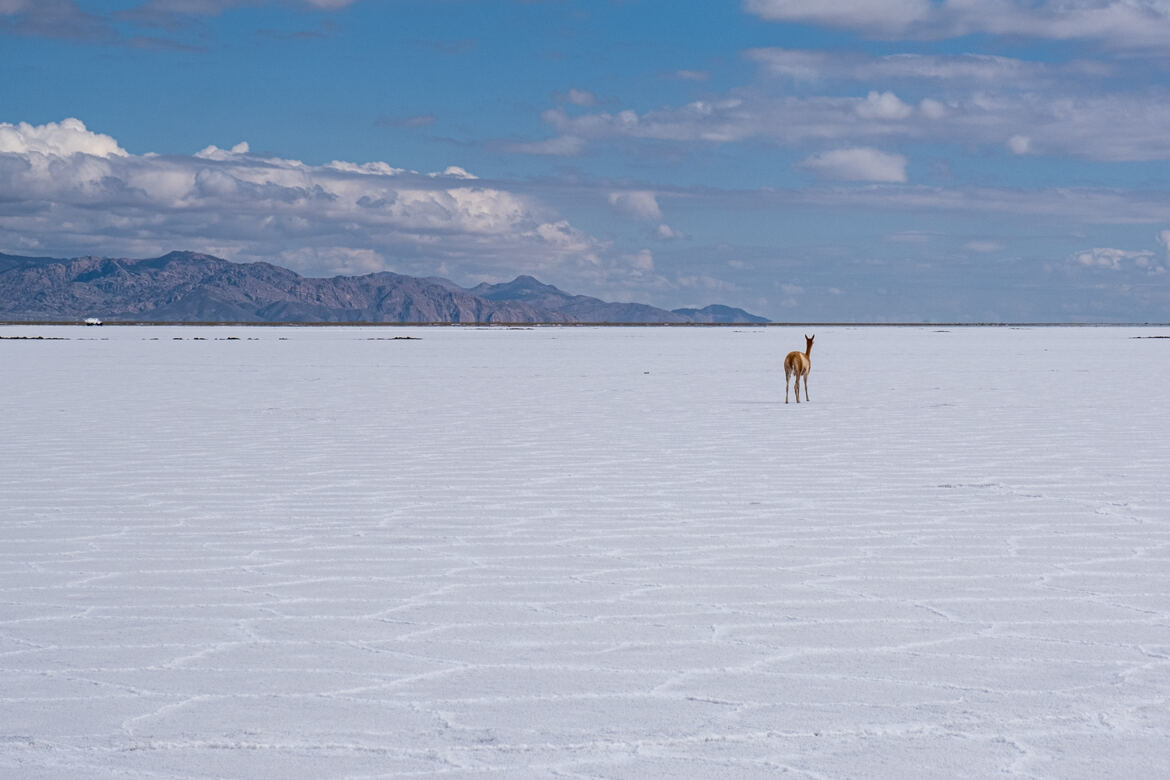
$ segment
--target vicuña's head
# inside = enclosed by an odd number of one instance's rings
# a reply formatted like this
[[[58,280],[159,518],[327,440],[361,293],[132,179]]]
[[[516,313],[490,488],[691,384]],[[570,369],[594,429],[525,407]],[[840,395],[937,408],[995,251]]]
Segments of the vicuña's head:
[[[811,350],[815,336],[815,334],[812,336],[808,336],[806,333],[805,337],[806,341],[806,355],[811,353]]]

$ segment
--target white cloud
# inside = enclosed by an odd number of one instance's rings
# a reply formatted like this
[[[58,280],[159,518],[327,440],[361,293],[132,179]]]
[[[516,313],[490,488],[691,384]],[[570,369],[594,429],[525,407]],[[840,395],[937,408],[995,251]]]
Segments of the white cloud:
[[[247,155],[250,151],[250,145],[246,142],[240,142],[232,147],[230,150],[225,150],[214,145],[210,145],[202,149],[194,155],[201,159],[225,161],[233,159],[240,156]]]
[[[1079,252],[1074,255],[1074,262],[1081,267],[1119,271],[1134,269],[1151,274],[1160,274],[1166,272],[1166,268],[1157,261],[1153,252],[1141,250],[1134,251],[1111,248],[1095,248]]]
[[[429,274],[442,261],[469,274],[499,265],[509,272],[596,263],[609,247],[568,223],[536,198],[481,184],[463,168],[450,167],[441,173],[425,174],[400,169],[381,162],[310,165],[297,160],[253,156],[244,142],[227,151],[211,145],[192,156],[130,155],[111,137],[91,132],[78,119],[43,125],[0,124],[0,245],[49,247],[55,252],[144,255],[179,249],[230,251],[231,259],[293,259],[304,273],[372,270],[377,263]]]
[[[981,0],[843,0],[829,3],[817,0],[745,0],[746,10],[770,21],[805,23],[855,30],[872,37],[885,38],[905,37],[939,39],[982,33],[1061,40],[1098,40],[1120,48],[1149,48],[1170,42],[1170,3],[1165,0]]]
[[[586,143],[614,138],[693,144],[726,144],[760,139],[793,147],[812,141],[863,146],[894,138],[927,142],[1008,148],[1015,152],[1111,161],[1170,160],[1170,94],[1159,88],[1132,94],[1108,90],[1070,95],[1055,89],[1033,92],[997,91],[987,88],[945,99],[924,98],[912,106],[890,91],[870,91],[863,97],[769,95],[750,90],[737,90],[734,95],[646,111],[598,112],[572,116],[559,108],[544,112],[543,119],[559,134],[550,140],[512,146],[515,152],[578,154]]]
[[[1021,0],[998,0],[987,8],[981,8],[970,0],[951,0],[946,5],[944,19],[955,33],[986,32],[994,34],[1057,39],[1097,39],[1118,47],[1147,47],[1170,41],[1170,4],[1162,0],[1054,0],[1038,3]]]
[[[1156,237],[1158,243],[1165,247],[1169,257],[1170,255],[1170,230],[1161,230]]]
[[[1028,136],[1017,134],[1010,137],[1007,142],[1007,146],[1014,154],[1019,155],[1029,154],[1032,150],[1032,141]]]
[[[983,54],[933,55],[899,53],[875,57],[855,52],[817,51],[769,47],[746,50],[744,57],[760,65],[764,73],[774,77],[806,82],[837,80],[871,83],[876,82],[925,83],[1005,88],[1023,90],[1046,87],[1061,79],[1108,76],[1114,72],[1111,66],[1095,61],[1072,61],[1065,63],[1047,63]]]
[[[919,110],[926,119],[936,120],[944,118],[949,113],[946,105],[939,101],[929,98],[925,98],[919,102]]]
[[[573,88],[569,90],[567,97],[570,102],[575,105],[589,107],[596,105],[598,101],[596,95],[590,91],[586,90]]]
[[[479,178],[459,166],[448,166],[440,173],[431,173],[427,175],[434,178],[441,176],[450,178],[474,180]]]
[[[746,106],[741,98],[729,98],[718,101],[696,101],[677,109],[669,108],[640,115],[633,110],[624,110],[615,114],[608,112],[570,116],[560,109],[553,109],[543,113],[542,118],[560,133],[560,138],[582,144],[588,139],[611,137],[626,137],[644,139],[674,141],[698,141],[719,143],[741,140],[759,132],[753,117],[740,110]]]
[[[1167,273],[1167,267],[1159,263],[1152,257],[1139,257],[1135,259],[1135,266],[1139,269],[1144,271],[1151,275],[1163,274]]]
[[[411,173],[407,170],[393,167],[382,161],[362,163],[361,164],[334,160],[323,166],[329,169],[343,172],[365,174],[377,176],[391,176]],[[195,156],[201,156],[201,152]]]
[[[823,79],[840,77],[843,72],[851,72],[856,58],[820,51],[799,50],[772,48],[755,48],[744,53],[747,58],[759,63],[772,76],[791,79],[798,82],[811,82]]]
[[[1087,63],[1074,63],[1056,65],[991,55],[973,54],[947,55],[928,55],[899,53],[863,61],[854,68],[855,78],[873,80],[926,81],[954,84],[959,83],[1002,86],[1006,80],[1012,88],[1023,89],[1070,72],[1076,73],[1089,72],[1104,76],[1103,66]]]
[[[607,200],[614,212],[622,216],[630,217],[645,222],[659,222],[654,231],[654,236],[660,240],[667,241],[683,238],[684,235],[667,224],[660,221],[663,216],[655,193],[650,191],[620,191],[607,194]]]
[[[871,30],[877,33],[897,33],[926,18],[931,10],[931,3],[927,0],[835,0],[829,3],[822,0],[745,0],[745,9],[768,20],[786,22],[799,22]]]
[[[652,272],[654,268],[654,258],[652,252],[647,249],[643,249],[636,253],[624,256],[634,271],[640,273]]]
[[[1106,268],[1113,270],[1120,270],[1122,260],[1128,257],[1129,253],[1124,250],[1107,248],[1096,248],[1080,252],[1075,255],[1076,262],[1083,266]]]
[[[657,237],[662,240],[673,240],[683,238],[683,234],[663,222],[657,226],[656,233]]]
[[[855,110],[858,116],[866,119],[889,120],[900,120],[905,119],[913,113],[913,108],[902,101],[892,92],[884,92],[870,91],[864,101],[857,104]]]
[[[814,155],[803,162],[800,166],[813,171],[822,177],[839,180],[877,182],[902,183],[907,181],[906,172],[907,159],[901,155],[887,153],[868,147],[855,147],[834,150]]]
[[[86,154],[94,157],[107,158],[115,156],[123,157],[128,154],[111,136],[90,132],[83,122],[75,118],[68,118],[58,123],[49,123],[37,126],[22,122],[18,124],[0,123],[0,153],[11,153],[20,155],[35,154],[63,157],[78,154]]]
[[[642,220],[651,221],[657,221],[661,219],[662,215],[655,193],[648,191],[624,191],[610,193],[607,198],[610,205],[619,213]]]

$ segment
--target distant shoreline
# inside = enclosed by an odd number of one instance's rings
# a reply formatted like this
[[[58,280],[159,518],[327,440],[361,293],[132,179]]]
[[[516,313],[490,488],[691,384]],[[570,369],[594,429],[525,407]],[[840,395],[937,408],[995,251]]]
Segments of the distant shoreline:
[[[1068,327],[1170,327],[1170,322],[901,322],[849,322],[841,321],[805,322],[733,323],[688,323],[594,322],[501,323],[495,322],[284,322],[224,321],[155,321],[118,320],[102,322],[100,326],[175,327],[276,327],[299,328],[352,327],[402,327],[520,329],[543,328],[697,328],[854,327],[941,328],[1012,328],[1035,327],[1063,328]],[[0,320],[0,326],[86,326],[85,321]]]

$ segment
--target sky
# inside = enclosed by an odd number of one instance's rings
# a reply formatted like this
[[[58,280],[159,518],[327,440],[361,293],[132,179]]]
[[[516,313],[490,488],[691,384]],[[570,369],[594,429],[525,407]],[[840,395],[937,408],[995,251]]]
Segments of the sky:
[[[781,322],[1169,322],[1170,310],[1170,0],[736,0],[686,3],[664,0],[0,0],[0,251],[19,255],[151,257],[173,250],[200,251],[241,262],[268,261],[314,277],[382,271],[447,278],[466,287],[528,274],[573,293],[673,308],[723,302]]]

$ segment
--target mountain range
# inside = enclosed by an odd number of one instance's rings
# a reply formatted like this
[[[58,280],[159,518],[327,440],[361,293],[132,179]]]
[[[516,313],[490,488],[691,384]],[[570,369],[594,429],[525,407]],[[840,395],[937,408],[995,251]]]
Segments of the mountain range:
[[[286,268],[264,262],[236,263],[205,254],[177,251],[156,258],[136,259],[87,256],[68,259],[0,255],[0,321],[70,321],[93,317],[111,321],[179,322],[581,323],[765,323],[769,321],[739,309],[720,305],[670,311],[639,303],[613,303],[587,296],[570,294],[527,275],[502,284],[481,284],[467,290],[445,279],[413,277],[389,272],[327,278],[304,277]]]

